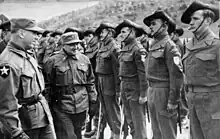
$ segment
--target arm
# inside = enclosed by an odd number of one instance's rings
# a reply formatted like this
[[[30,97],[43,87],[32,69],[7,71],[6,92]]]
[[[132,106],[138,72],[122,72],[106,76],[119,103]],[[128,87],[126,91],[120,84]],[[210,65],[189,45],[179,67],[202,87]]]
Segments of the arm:
[[[112,66],[114,74],[115,88],[116,96],[119,96],[120,94],[120,86],[119,71],[119,62],[118,57],[120,49],[116,46],[112,53]]]
[[[0,115],[2,122],[7,129],[9,129],[9,133],[10,131],[13,138],[14,137],[19,136],[22,132],[21,124],[20,120],[18,116],[18,108],[19,110],[18,100],[16,96],[19,90],[20,82],[20,76],[17,70],[12,66],[8,64],[0,64],[0,103],[1,101],[0,110]],[[4,72],[3,70],[4,68]]]
[[[97,98],[97,93],[94,82],[95,82],[95,79],[92,67],[92,66],[89,62],[88,68],[87,81],[86,88],[89,95],[89,101],[92,102],[96,102]]]
[[[180,52],[178,50],[176,47],[176,45],[169,43],[167,43],[165,47],[165,56],[167,68],[168,68],[169,76],[170,85],[169,92],[168,104],[175,105],[177,105],[180,99],[180,90],[183,83],[183,69]]]
[[[137,69],[138,76],[139,80],[140,88],[140,96],[139,98],[145,99],[142,101],[144,101],[143,103],[147,101],[147,90],[148,86],[146,77],[145,73],[144,60],[146,56],[146,50],[142,47],[137,51],[135,53],[135,62]]]

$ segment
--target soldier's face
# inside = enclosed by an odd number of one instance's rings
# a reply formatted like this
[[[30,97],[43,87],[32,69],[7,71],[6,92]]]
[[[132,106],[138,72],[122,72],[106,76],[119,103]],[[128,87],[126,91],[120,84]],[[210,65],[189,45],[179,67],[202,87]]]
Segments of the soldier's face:
[[[85,35],[84,39],[87,44],[90,42],[93,37],[93,36],[94,35],[90,34],[86,36]]]
[[[120,36],[123,42],[124,41],[125,41],[129,39],[132,35],[131,31],[132,33],[132,30],[128,27],[123,27],[120,32]]]
[[[25,30],[23,34],[23,42],[25,46],[25,49],[29,49],[34,48],[37,43],[38,39],[38,33],[37,32],[29,31]]]
[[[160,19],[155,19],[151,21],[151,24],[149,28],[150,28],[151,34],[151,35],[155,35],[155,33],[159,33],[163,23],[164,22]]]
[[[100,34],[100,40],[102,41],[106,38],[109,33],[110,32],[106,29],[102,29],[101,33]]]
[[[196,11],[192,14],[190,24],[190,28],[188,29],[194,33],[197,32],[201,32],[202,28],[203,30],[204,22],[201,26],[201,22],[202,23],[204,19],[203,15],[203,11],[201,10],[197,10],[199,11]]]

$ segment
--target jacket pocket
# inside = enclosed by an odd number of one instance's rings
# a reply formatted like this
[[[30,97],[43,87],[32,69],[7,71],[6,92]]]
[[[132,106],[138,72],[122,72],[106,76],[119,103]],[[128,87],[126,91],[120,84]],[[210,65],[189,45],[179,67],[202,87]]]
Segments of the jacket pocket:
[[[70,73],[70,68],[68,67],[58,67],[56,70],[56,79],[55,77],[56,81],[56,85],[59,86],[63,86],[68,85],[68,81],[69,83],[68,78],[69,80],[68,76],[72,76],[68,73]]]

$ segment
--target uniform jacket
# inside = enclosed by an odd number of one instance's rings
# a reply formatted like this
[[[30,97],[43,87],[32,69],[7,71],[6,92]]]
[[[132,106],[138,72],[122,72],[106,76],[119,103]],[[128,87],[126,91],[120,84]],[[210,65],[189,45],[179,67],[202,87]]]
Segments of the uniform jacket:
[[[201,40],[196,42],[196,40],[194,37],[186,46],[186,54],[183,56],[184,68],[186,79],[186,83],[187,85],[200,86],[205,86],[209,87],[213,86],[220,85],[220,41],[217,36],[215,36],[212,32],[208,31],[201,36]]]
[[[118,59],[118,55],[119,49],[116,44],[115,40],[112,38],[110,38],[105,41],[106,42],[101,42],[100,47],[100,48],[98,51],[96,59],[96,73],[99,75],[104,75],[109,76],[109,78],[107,82],[109,83],[103,86],[110,86],[110,84],[114,86],[108,88],[112,88],[104,92],[107,95],[116,95],[111,93],[114,93],[112,92],[119,93],[120,79],[119,81],[118,72],[118,66],[119,68]],[[108,75],[112,75],[113,77],[113,78],[110,76]]]
[[[153,83],[160,84],[164,84],[165,86],[163,87],[168,87],[169,89],[169,103],[175,104],[178,102],[180,95],[180,88],[183,82],[183,72],[182,74],[183,69],[181,59],[181,55],[179,51],[174,43],[169,37],[167,33],[163,33],[160,37],[161,39],[158,41],[153,42],[149,49],[148,57],[145,61],[146,73],[147,80],[148,80],[150,85]]]
[[[127,81],[126,84],[122,85],[122,90],[127,93],[128,99],[131,99],[137,101],[141,95],[141,97],[146,97],[147,93],[147,87],[148,87],[146,78],[145,73],[144,66],[144,62],[146,55],[146,51],[142,45],[140,44],[135,40],[134,40],[129,43],[130,44],[125,44],[120,52],[119,59],[120,66],[119,71],[119,75],[121,79],[121,80],[125,80]]]
[[[28,53],[21,49],[22,48],[12,42],[8,44],[8,45],[1,55],[0,58],[0,103],[1,101],[0,110],[0,117],[3,117],[4,122],[6,127],[10,128],[13,136],[15,136],[20,133],[22,129],[25,130],[33,129],[46,126],[48,122],[52,123],[52,117],[47,103],[44,97],[40,94],[44,89],[44,81],[41,69],[38,65],[36,60]]]
[[[88,58],[84,55],[79,52],[78,51],[74,53],[74,55],[71,54],[63,48],[60,52],[50,57],[44,66],[47,77],[50,85],[51,90],[51,100],[52,106],[57,106],[61,111],[72,114],[83,112],[89,108],[89,101],[91,102],[96,101],[97,97],[97,93],[94,84],[95,79],[94,76],[93,72],[92,67]]]
[[[178,39],[178,40],[173,42],[176,44],[177,48],[181,54],[181,58],[184,54],[184,46],[180,39]]]

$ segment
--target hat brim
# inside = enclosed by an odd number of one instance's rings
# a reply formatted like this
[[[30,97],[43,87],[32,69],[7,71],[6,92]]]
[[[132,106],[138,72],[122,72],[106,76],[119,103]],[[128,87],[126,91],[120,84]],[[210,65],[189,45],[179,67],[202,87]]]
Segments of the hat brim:
[[[95,31],[96,36],[97,35],[101,35],[100,34],[103,29],[110,28],[115,30],[116,29],[112,26],[105,24],[101,24]]]
[[[79,40],[71,40],[73,41],[69,41],[62,44],[68,44],[81,43],[83,41]]]
[[[36,32],[40,34],[43,34],[44,31],[45,30],[37,26],[35,26],[30,28],[25,28],[25,30]]]
[[[118,25],[115,29],[116,33],[116,38],[120,33],[121,29],[125,27],[132,27],[136,29],[137,31],[136,37],[140,37],[141,35],[145,33],[144,29],[141,28],[141,25],[139,28],[138,25],[132,25],[133,23],[132,24],[127,22],[122,22],[122,23]]]
[[[196,1],[192,3],[186,10],[183,14],[181,18],[181,22],[186,23],[184,24],[189,24],[191,21],[191,16],[195,11],[200,10],[207,9],[213,11],[215,13],[215,17],[214,22],[216,22],[219,18],[219,11],[218,7],[210,6],[212,5],[202,3],[197,1]]]
[[[175,30],[176,26],[175,22],[164,12],[160,11],[162,12],[156,12],[151,15],[147,17],[143,20],[144,24],[148,26],[149,28],[150,26],[152,21],[156,19],[161,19],[168,22],[168,33],[171,33]]]

